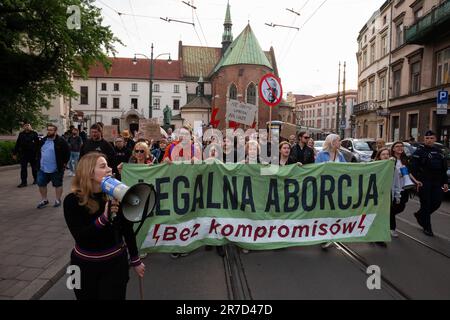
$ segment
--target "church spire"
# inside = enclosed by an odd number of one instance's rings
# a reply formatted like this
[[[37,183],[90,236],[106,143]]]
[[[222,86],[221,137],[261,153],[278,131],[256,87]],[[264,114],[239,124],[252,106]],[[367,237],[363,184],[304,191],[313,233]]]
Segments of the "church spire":
[[[227,3],[227,7],[226,14],[224,24],[224,31],[222,37],[222,55],[223,55],[228,47],[233,41],[232,29],[232,25],[229,2]]]

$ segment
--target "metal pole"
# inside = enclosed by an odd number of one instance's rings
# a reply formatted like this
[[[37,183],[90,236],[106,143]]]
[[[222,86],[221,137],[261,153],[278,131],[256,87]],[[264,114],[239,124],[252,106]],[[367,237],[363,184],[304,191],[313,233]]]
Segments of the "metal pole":
[[[153,118],[152,117],[152,102],[153,84],[153,42],[151,45],[151,50],[150,69],[150,79],[149,98],[149,119]]]
[[[336,132],[338,135],[339,131],[339,111],[340,93],[340,61],[339,63],[338,81],[338,89],[336,101],[337,106],[336,107]]]
[[[343,93],[342,112],[342,123],[346,123],[346,104],[345,91],[346,73],[346,62],[344,62],[343,81]],[[343,128],[341,128],[341,139],[343,139],[345,134],[345,127]]]

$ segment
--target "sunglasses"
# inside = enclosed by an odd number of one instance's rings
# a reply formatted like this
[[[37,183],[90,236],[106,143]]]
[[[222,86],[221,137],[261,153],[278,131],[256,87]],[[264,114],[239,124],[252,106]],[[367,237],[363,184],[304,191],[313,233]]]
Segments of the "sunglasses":
[[[304,139],[309,139],[311,137],[307,136],[303,136]]]
[[[135,153],[145,153],[145,151],[143,150],[135,150]]]

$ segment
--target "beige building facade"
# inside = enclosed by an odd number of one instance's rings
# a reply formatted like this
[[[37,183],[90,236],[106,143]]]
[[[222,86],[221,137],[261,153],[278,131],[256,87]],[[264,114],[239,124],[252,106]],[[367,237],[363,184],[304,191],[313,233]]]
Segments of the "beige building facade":
[[[359,68],[358,103],[354,111],[357,126],[356,137],[381,137],[388,141],[405,140],[412,137],[418,141],[423,141],[424,133],[431,128],[439,134],[438,139],[448,144],[450,132],[450,117],[446,115],[436,115],[437,95],[440,90],[450,91],[450,1],[430,0],[387,0],[362,29],[358,37],[359,49],[357,56]]]
[[[295,124],[304,127],[318,129],[325,133],[330,132],[336,132],[337,99],[338,93],[331,93],[309,98],[296,100],[295,115]],[[349,138],[352,134],[352,126],[351,117],[354,105],[356,104],[357,98],[357,90],[346,90],[345,95],[346,106],[344,130],[344,136]],[[343,94],[340,92],[340,103],[339,118],[342,118],[342,108]]]

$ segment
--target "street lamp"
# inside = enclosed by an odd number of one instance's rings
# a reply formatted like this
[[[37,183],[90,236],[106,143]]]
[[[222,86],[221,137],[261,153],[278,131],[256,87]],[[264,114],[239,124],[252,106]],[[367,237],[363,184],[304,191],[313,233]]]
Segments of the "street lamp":
[[[170,55],[170,53],[162,53],[158,55],[154,60],[153,56],[153,42],[151,45],[151,57],[149,58],[144,54],[139,53],[135,53],[132,61],[135,66],[137,64],[137,60],[136,56],[138,55],[143,56],[148,59],[150,60],[150,76],[149,97],[149,119],[153,118],[152,117],[152,104],[153,84],[153,64],[155,59],[156,61],[160,56],[165,55],[169,55],[168,61],[167,59],[168,64],[171,64],[172,62]]]

